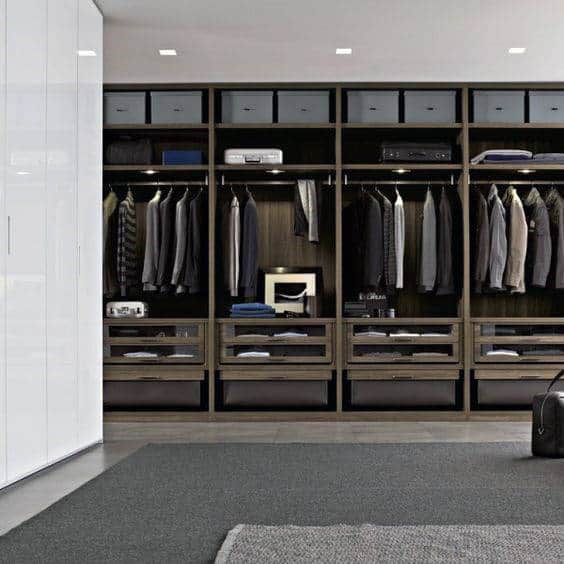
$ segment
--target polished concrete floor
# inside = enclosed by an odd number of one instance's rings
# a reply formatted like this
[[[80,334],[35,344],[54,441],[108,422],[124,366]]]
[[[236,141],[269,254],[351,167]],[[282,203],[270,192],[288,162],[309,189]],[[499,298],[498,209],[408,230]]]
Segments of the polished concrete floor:
[[[105,442],[5,489],[0,492],[0,535],[35,515],[146,444],[159,442],[168,443],[253,442],[276,443],[300,442],[307,443],[393,443],[426,442],[483,442],[530,441],[530,422],[498,422],[266,422],[230,423],[106,423],[105,428]]]

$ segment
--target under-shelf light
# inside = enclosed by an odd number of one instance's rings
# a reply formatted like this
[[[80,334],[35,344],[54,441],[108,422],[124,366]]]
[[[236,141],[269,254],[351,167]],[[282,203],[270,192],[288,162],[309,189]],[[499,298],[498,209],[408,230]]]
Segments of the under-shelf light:
[[[272,169],[267,171],[268,173],[276,175],[281,173],[284,171],[280,169]]]
[[[142,171],[143,173],[148,175],[152,175],[157,173],[157,171],[152,169],[150,169]]]
[[[394,169],[391,171],[397,174],[403,174],[411,172],[411,170],[403,168],[397,168],[399,169]]]
[[[518,172],[522,174],[530,174],[536,172],[534,169],[519,169]]]

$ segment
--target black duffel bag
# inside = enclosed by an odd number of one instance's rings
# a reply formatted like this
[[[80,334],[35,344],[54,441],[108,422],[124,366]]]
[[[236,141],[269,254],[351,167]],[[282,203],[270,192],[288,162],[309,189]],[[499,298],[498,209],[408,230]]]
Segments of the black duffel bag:
[[[564,370],[561,370],[551,382],[545,394],[539,394],[534,397],[533,404],[532,447],[532,452],[534,456],[555,457],[564,457],[564,392],[551,391],[551,389],[564,374]]]
[[[147,165],[152,163],[152,150],[151,141],[148,139],[128,140],[124,140],[114,141],[107,146],[105,156],[106,160],[106,164],[113,165]]]

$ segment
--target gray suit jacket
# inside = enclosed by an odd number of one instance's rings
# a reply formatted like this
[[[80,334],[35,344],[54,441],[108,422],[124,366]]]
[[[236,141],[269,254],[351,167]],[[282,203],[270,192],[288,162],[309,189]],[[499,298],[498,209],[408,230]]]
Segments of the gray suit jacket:
[[[492,184],[488,196],[490,238],[489,247],[489,284],[491,289],[500,290],[503,288],[503,276],[505,269],[507,254],[507,238],[506,231],[505,212],[495,184]]]
[[[428,188],[423,210],[419,273],[419,291],[424,293],[433,291],[436,282],[437,272],[437,225],[435,203],[431,190]]]
[[[476,212],[475,237],[475,267],[474,271],[475,289],[476,292],[481,292],[487,278],[489,261],[489,242],[490,232],[487,202],[481,192],[477,192],[475,208]]]
[[[158,268],[160,245],[160,220],[159,207],[161,196],[161,192],[159,189],[147,205],[146,216],[146,232],[145,245],[144,264],[142,277],[143,287],[144,291],[154,291],[157,289],[156,280]]]
[[[552,237],[553,239],[552,246],[554,250],[552,264],[552,276],[554,279],[554,287],[557,289],[564,289],[564,200],[556,189],[551,190],[546,199],[546,204],[549,212],[552,228]]]
[[[508,249],[504,279],[504,284],[517,293],[525,293],[525,262],[527,250],[527,242],[528,232],[526,219],[522,203],[514,187],[509,186],[506,193],[505,201],[509,216],[508,241]]]

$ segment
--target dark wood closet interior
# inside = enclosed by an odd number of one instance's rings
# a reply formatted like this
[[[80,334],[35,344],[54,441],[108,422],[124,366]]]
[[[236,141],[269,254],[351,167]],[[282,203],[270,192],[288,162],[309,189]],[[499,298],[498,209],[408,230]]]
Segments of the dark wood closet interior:
[[[119,400],[106,402],[107,417],[116,420],[154,418],[161,419],[299,418],[328,419],[523,417],[530,393],[542,389],[564,361],[564,308],[561,290],[528,287],[525,294],[477,293],[474,286],[476,216],[475,195],[480,190],[485,196],[494,182],[502,195],[511,183],[523,199],[536,181],[542,197],[552,188],[562,190],[564,163],[471,163],[471,158],[488,149],[524,149],[536,153],[564,153],[564,122],[530,123],[530,101],[526,94],[523,123],[474,122],[474,91],[563,90],[562,85],[429,84],[159,85],[106,85],[106,92],[146,92],[146,123],[105,125],[104,149],[116,141],[150,139],[152,148],[151,161],[138,164],[104,164],[104,197],[112,188],[121,200],[131,188],[136,199],[139,265],[143,262],[146,205],[158,188],[179,198],[187,188],[192,195],[202,189],[205,197],[205,282],[200,293],[181,295],[137,292],[105,299],[105,303],[122,299],[147,301],[150,317],[140,320],[105,320],[106,334],[105,382]],[[259,272],[278,266],[321,271],[320,309],[315,318],[230,319],[230,306],[246,300],[230,297],[225,285],[223,223],[226,207],[235,194],[242,202],[250,192],[257,204],[259,223]],[[348,289],[347,249],[343,212],[364,191],[375,194],[377,189],[393,203],[397,189],[405,205],[404,287],[387,295],[387,307],[393,309],[396,317],[351,318],[345,315],[344,303],[359,298]],[[446,296],[418,291],[422,212],[428,189],[437,204],[443,191],[447,194],[453,217],[452,251],[455,292]],[[150,91],[202,92],[201,123],[151,123]],[[314,179],[322,192],[319,244],[294,234],[294,192],[297,179]],[[349,93],[360,91],[398,92],[397,119],[392,123],[350,122]],[[232,92],[272,92],[272,113],[268,122],[228,123],[223,119],[222,94]],[[409,122],[405,94],[421,91],[454,92],[453,121]],[[280,92],[327,93],[326,120],[296,124],[282,121]],[[453,152],[451,161],[382,162],[381,146],[388,142],[449,144]],[[273,148],[283,150],[283,164],[224,164],[224,151],[234,148],[245,149]],[[175,347],[181,351],[196,347],[194,356],[129,361],[119,358],[123,344],[133,347]],[[201,164],[162,165],[161,152],[172,149],[202,151]],[[249,358],[237,354],[255,346],[270,353],[266,358]],[[264,288],[260,281],[256,301],[263,302]],[[495,354],[501,348],[510,348],[515,354]]]

